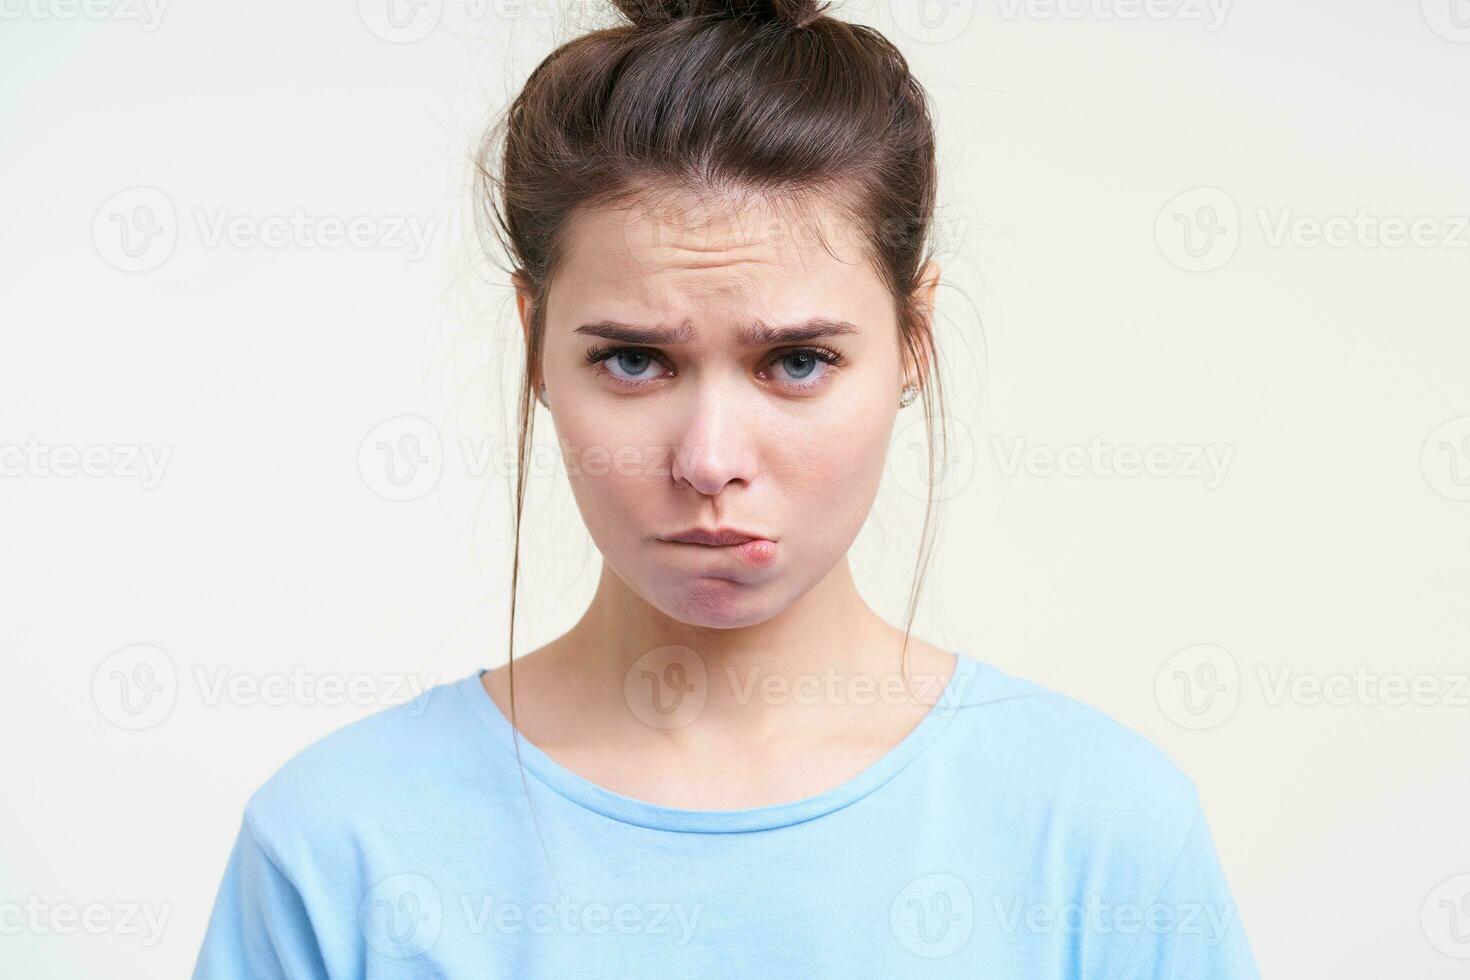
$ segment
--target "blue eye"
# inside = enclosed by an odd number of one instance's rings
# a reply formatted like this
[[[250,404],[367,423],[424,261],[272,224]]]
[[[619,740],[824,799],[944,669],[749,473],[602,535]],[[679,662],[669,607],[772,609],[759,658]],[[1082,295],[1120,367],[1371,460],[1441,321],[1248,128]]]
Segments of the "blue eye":
[[[608,359],[610,363],[615,363],[630,375],[635,376],[642,374],[653,361],[646,352],[635,348],[626,348],[616,352]]]
[[[818,359],[813,352],[805,350],[798,350],[785,354],[780,361],[786,365],[791,376],[799,380],[807,378],[816,370]]]
[[[588,363],[602,365],[602,372],[615,381],[626,386],[635,386],[648,383],[657,379],[656,375],[644,376],[649,366],[657,362],[657,355],[648,349],[633,347],[596,347],[588,349],[585,356]],[[627,374],[623,374],[609,369],[609,365],[615,365]]]
[[[781,365],[788,377],[782,382],[789,390],[800,393],[814,390],[826,384],[844,362],[842,356],[836,352],[822,347],[803,346],[775,353],[773,363]]]

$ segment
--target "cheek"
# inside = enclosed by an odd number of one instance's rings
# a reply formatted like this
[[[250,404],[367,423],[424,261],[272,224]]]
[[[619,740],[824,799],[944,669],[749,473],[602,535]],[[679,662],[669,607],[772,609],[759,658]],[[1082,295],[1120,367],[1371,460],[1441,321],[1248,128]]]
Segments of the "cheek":
[[[599,547],[612,547],[623,534],[636,535],[640,528],[654,526],[644,519],[662,500],[652,490],[668,482],[668,464],[654,433],[641,434],[624,424],[613,425],[596,413],[574,414],[565,410],[555,421],[565,469],[580,511]]]
[[[805,514],[820,518],[809,527],[825,527],[834,533],[852,531],[865,520],[884,472],[894,415],[880,410],[845,411],[819,423],[774,436],[765,448],[766,472],[776,492]]]

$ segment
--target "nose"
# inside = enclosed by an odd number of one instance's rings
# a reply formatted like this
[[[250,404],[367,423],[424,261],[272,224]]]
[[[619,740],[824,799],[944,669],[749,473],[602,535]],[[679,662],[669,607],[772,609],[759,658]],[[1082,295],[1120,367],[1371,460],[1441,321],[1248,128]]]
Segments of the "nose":
[[[715,496],[732,483],[748,483],[755,477],[757,460],[755,427],[750,419],[741,412],[738,395],[727,390],[722,395],[719,383],[705,383],[692,393],[689,401],[675,410],[682,413],[672,455],[671,474],[676,484],[686,483],[703,495]]]

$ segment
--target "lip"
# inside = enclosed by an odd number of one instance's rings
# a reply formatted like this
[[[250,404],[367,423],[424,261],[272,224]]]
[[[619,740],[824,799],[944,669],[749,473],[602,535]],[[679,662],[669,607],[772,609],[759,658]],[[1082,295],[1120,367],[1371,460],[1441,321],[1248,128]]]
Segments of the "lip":
[[[753,533],[730,528],[718,528],[712,529],[696,528],[663,538],[663,542],[697,546],[713,554],[729,554],[747,566],[756,569],[769,567],[776,560],[777,544],[774,540]]]
[[[733,528],[695,528],[665,537],[665,541],[713,546],[723,546],[740,545],[759,540],[769,540],[762,535]]]

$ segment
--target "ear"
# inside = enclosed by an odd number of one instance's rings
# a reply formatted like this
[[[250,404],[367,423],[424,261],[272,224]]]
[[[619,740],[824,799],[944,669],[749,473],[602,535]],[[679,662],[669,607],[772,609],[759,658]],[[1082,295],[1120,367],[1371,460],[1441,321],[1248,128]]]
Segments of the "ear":
[[[529,334],[534,311],[532,287],[529,278],[520,270],[511,273],[511,282],[516,294],[517,310],[523,333],[523,342],[529,347]],[[531,382],[533,389],[540,383],[539,377],[532,377]]]
[[[916,315],[926,326],[925,333],[926,341],[932,345],[935,296],[940,280],[940,266],[930,259],[920,272],[919,283],[913,294],[913,302]],[[923,387],[928,380],[927,376],[931,358],[926,357],[923,364],[913,365],[905,355],[905,383],[915,383]]]

